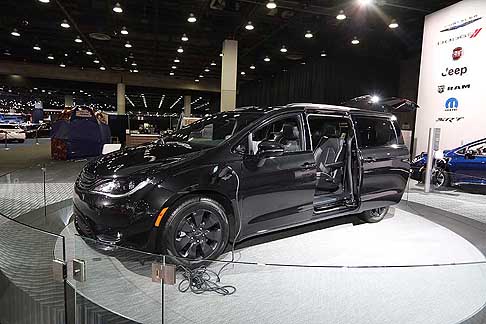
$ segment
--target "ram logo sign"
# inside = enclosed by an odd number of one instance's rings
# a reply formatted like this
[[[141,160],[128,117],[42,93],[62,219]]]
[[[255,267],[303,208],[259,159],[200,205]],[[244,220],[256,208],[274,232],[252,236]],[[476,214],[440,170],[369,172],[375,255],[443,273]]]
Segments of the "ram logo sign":
[[[445,109],[450,111],[451,110],[457,110],[457,109],[459,105],[459,101],[455,98],[452,97],[452,98],[447,99],[445,103]]]

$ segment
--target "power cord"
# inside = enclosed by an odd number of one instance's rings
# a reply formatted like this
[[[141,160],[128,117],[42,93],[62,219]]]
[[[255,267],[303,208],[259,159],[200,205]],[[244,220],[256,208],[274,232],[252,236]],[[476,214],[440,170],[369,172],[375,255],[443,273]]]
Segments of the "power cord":
[[[224,269],[235,260],[235,256],[234,251],[236,242],[241,232],[242,225],[239,199],[240,181],[238,174],[229,166],[225,166],[219,173],[217,177],[220,179],[227,181],[234,175],[237,181],[237,185],[235,194],[237,213],[238,211],[239,227],[237,233],[232,242],[231,256],[231,260],[226,262],[217,272],[210,270],[205,266],[202,266],[195,269],[191,269],[181,265],[180,264],[177,268],[182,271],[183,278],[178,286],[178,290],[183,293],[190,291],[196,294],[201,294],[207,292],[213,292],[225,296],[234,294],[237,290],[235,286],[229,285],[221,285],[221,274]],[[216,174],[218,169],[214,169]]]

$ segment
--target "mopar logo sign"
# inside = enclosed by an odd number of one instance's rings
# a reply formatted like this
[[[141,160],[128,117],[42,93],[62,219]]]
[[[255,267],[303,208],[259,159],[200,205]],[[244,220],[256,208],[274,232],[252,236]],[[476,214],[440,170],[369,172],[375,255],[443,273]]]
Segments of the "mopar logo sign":
[[[455,98],[450,98],[446,100],[445,105],[446,110],[457,110],[457,109],[459,105],[459,101]]]

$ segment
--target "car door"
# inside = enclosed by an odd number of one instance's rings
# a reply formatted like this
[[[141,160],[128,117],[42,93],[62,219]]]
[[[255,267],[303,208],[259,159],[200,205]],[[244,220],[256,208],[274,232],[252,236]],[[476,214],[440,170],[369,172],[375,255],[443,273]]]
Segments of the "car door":
[[[362,209],[368,209],[385,206],[390,204],[399,202],[406,187],[409,175],[409,151],[403,141],[400,130],[396,122],[389,117],[384,116],[362,115],[357,114],[353,116],[358,143],[360,156],[362,163],[362,181],[360,190]]]
[[[242,220],[246,223],[244,236],[263,232],[304,222],[312,217],[313,209],[313,201],[316,179],[316,170],[312,151],[307,147],[306,134],[301,113],[289,113],[272,119],[257,127],[245,137],[243,145],[248,153],[243,158],[241,170],[241,186]],[[261,158],[258,153],[258,144],[265,141],[279,141],[284,128],[289,129],[290,125],[293,129],[293,138],[285,144],[284,152],[280,155]]]
[[[482,183],[486,181],[486,171],[486,140],[478,143],[473,144],[460,153],[455,153],[450,162],[450,168],[452,173],[453,181],[456,183]]]

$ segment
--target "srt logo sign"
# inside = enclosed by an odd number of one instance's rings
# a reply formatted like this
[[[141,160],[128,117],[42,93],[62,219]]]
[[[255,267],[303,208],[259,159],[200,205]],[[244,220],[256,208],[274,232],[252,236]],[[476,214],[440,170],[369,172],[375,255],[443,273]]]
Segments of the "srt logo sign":
[[[468,70],[467,67],[464,67],[460,68],[446,68],[445,72],[441,73],[443,77],[456,75],[461,76],[467,73]]]
[[[448,122],[452,123],[454,122],[458,122],[464,119],[464,117],[438,117],[436,120],[436,122]]]
[[[446,110],[457,110],[457,109],[459,105],[459,101],[455,98],[450,98],[446,100],[445,105]]]
[[[470,89],[471,87],[471,85],[470,84],[466,84],[464,85],[451,86],[445,87],[447,86],[443,85],[438,86],[438,93],[442,93],[446,91],[462,90],[466,89]]]

